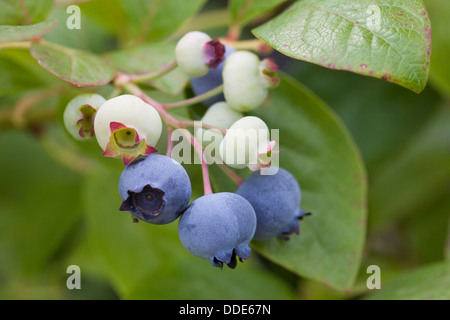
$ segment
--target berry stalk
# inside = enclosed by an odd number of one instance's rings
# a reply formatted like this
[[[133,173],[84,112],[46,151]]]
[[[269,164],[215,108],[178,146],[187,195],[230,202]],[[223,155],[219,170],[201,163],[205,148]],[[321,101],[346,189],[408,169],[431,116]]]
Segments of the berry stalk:
[[[160,77],[168,73],[177,67],[178,63],[175,59],[174,61],[166,65],[159,70],[156,71],[151,73],[144,74],[138,75],[140,74],[134,75],[129,75],[130,81],[136,83],[140,83],[149,81]]]
[[[20,99],[14,107],[11,112],[11,122],[18,128],[23,128],[27,122],[27,119],[29,111],[41,102],[47,99],[53,95],[57,93],[62,93],[68,88],[64,86],[59,86],[57,87],[53,87],[49,89],[35,92],[27,95]]]
[[[171,157],[172,152],[173,148],[173,139],[172,141],[173,128],[169,127],[167,128],[168,134],[168,145],[167,149],[166,156]]]
[[[231,38],[225,37],[226,38],[221,38],[220,41],[224,43],[224,44],[232,47],[237,50],[248,50],[252,51],[266,55],[270,54],[273,50],[273,48],[269,45],[263,41],[259,39],[241,40],[235,40]]]
[[[162,104],[154,100],[142,91],[138,86],[133,83],[126,81],[128,82],[119,82],[119,85],[122,85],[127,91],[143,100],[145,102],[153,106],[157,110],[160,115],[165,121],[167,125],[171,126],[178,127],[178,128],[183,127],[183,123],[175,118],[166,111]]]
[[[223,84],[222,84],[213,89],[202,94],[196,96],[189,99],[178,101],[177,102],[162,104],[165,109],[177,108],[176,107],[188,106],[205,100],[223,92]]]
[[[176,128],[183,128],[187,126],[191,126],[198,125],[198,122],[192,121],[182,121],[178,120],[167,112],[163,104],[153,99],[140,89],[139,86],[129,82],[121,82],[117,84],[122,86],[130,93],[138,97],[155,108],[166,123],[169,126]],[[215,129],[225,133],[226,129],[219,128],[202,123],[201,126],[207,129]]]
[[[203,179],[204,191],[204,195],[212,194],[213,193],[209,177],[209,174],[208,165],[205,159],[202,146],[197,140],[194,136],[191,135],[189,131],[185,130],[184,129],[183,133],[187,133],[185,137],[189,138],[194,149],[197,153],[201,159],[202,175]]]
[[[244,181],[244,179],[243,179],[237,174],[227,166],[225,164],[221,164],[219,163],[218,165],[221,170],[235,183],[238,187],[242,185]]]

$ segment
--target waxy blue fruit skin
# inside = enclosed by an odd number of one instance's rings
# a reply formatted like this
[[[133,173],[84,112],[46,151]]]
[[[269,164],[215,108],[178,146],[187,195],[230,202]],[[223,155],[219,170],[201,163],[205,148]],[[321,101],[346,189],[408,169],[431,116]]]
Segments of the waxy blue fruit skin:
[[[167,224],[177,219],[186,208],[190,200],[191,194],[191,185],[189,177],[183,166],[168,156],[157,154],[153,154],[138,158],[131,162],[123,171],[119,180],[119,191],[122,201],[121,211],[130,211],[135,218],[154,224]]]
[[[234,48],[228,45],[225,45],[225,58],[219,65],[216,69],[210,69],[207,74],[201,77],[194,77],[190,78],[192,89],[196,96],[202,94],[211,90],[217,87],[223,83],[222,73],[223,67],[227,57],[236,51]],[[207,106],[210,106],[217,102],[226,100],[222,92],[214,96],[203,101],[202,103]]]
[[[198,257],[209,260],[212,266],[222,267],[223,263],[227,264],[230,268],[234,268],[237,263],[236,256],[242,259],[246,259],[250,256],[251,250],[248,245],[253,237],[256,226],[256,216],[254,210],[248,201],[235,193],[223,192],[205,195],[193,201],[180,218],[178,228],[179,237],[182,244],[189,252]]]
[[[257,225],[254,237],[255,240],[262,240],[277,236],[287,239],[287,235],[293,232],[299,234],[299,229],[298,220],[308,214],[299,208],[301,199],[301,190],[297,181],[293,175],[283,168],[279,168],[277,173],[273,175],[261,175],[258,171],[251,174],[241,185],[236,193],[242,196],[250,202],[254,209],[257,217]]]

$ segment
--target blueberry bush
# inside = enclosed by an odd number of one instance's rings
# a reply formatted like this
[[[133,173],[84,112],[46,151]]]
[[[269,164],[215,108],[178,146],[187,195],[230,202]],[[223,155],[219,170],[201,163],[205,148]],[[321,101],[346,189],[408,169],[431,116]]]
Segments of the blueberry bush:
[[[0,0],[0,293],[2,299],[450,299],[450,38],[448,32],[450,4],[447,0],[222,0]],[[68,286],[69,266],[79,266],[80,289]]]

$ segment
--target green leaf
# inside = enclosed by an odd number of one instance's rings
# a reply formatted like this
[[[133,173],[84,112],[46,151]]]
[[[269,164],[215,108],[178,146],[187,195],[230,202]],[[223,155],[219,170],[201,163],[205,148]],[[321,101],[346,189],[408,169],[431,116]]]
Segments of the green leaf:
[[[107,84],[115,77],[115,69],[107,62],[99,56],[89,52],[65,47],[52,43],[44,41],[39,42],[33,42],[30,50],[32,55],[39,63],[44,68],[58,77],[79,87],[95,86]]]
[[[207,0],[192,0],[188,1],[182,0],[173,0],[169,1],[163,0],[153,0],[155,1],[140,0],[130,1],[126,0],[122,0],[123,9],[127,16],[128,20],[126,26],[130,29],[132,37],[140,42],[147,41],[156,41],[173,33],[188,19],[195,15],[203,6]]]
[[[265,300],[269,299],[274,300],[289,300],[295,298],[287,284],[282,282],[276,276],[261,268],[256,264],[250,261],[246,261],[238,266],[235,270],[221,270],[219,274],[206,260],[202,260],[193,256],[190,257],[183,254],[178,257],[174,257],[163,262],[168,269],[157,272],[164,278],[160,279],[155,279],[155,274],[150,274],[140,282],[140,284],[131,292],[124,297],[126,299],[175,299],[188,300],[197,299],[207,300],[216,299],[223,300],[250,299]],[[165,250],[172,250],[169,247]],[[174,245],[180,245],[175,242]]]
[[[0,97],[16,93],[22,92],[26,90],[35,88],[40,87],[45,85],[39,78],[31,77],[27,70],[14,61],[13,61],[7,57],[5,57],[0,52],[0,70],[2,70],[2,75],[0,78]]]
[[[450,120],[450,110],[445,104],[429,119],[427,124],[401,149],[390,158],[385,161],[384,166],[378,168],[376,174],[371,181],[370,196],[370,208],[373,214],[369,216],[369,222],[373,228],[380,228],[388,223],[408,214],[425,203],[434,200],[436,196],[441,195],[450,178],[450,149],[448,145],[450,130],[449,124]]]
[[[362,77],[354,73],[332,70],[312,64],[294,60],[290,60],[290,64],[286,68],[319,96],[332,108],[336,111],[352,134],[363,156],[369,175],[369,181],[379,165],[398,151],[426,124],[428,120],[438,109],[441,98],[431,87],[427,87],[420,95],[395,85],[369,77]]]
[[[175,43],[156,43],[154,44],[148,44],[110,53],[107,55],[112,61],[118,70],[133,75],[154,73],[166,66],[175,61]],[[188,78],[178,67],[164,76],[154,80],[145,82],[149,85],[164,92],[174,95],[180,94],[188,81]]]
[[[313,213],[300,222],[300,236],[293,235],[289,241],[275,239],[254,243],[253,248],[274,262],[299,275],[319,281],[339,290],[351,289],[358,270],[365,238],[366,222],[366,174],[358,150],[346,129],[332,111],[310,91],[294,80],[281,74],[281,85],[271,92],[268,103],[253,113],[265,121],[270,129],[279,129],[280,148],[281,152],[279,156],[280,166],[287,169],[297,178],[302,190],[302,209]]]
[[[450,262],[450,220],[449,218],[448,225],[448,229],[447,234],[444,251],[445,256],[446,260]]]
[[[57,25],[58,21],[47,21],[39,23],[33,25],[21,26],[8,26],[0,25],[0,42],[9,42],[29,40],[35,37],[40,37],[50,31]]]
[[[0,25],[22,25],[31,24],[43,21],[52,8],[54,0],[38,0],[40,1],[32,0],[0,0]]]
[[[0,78],[0,96],[3,96],[23,92],[27,90],[54,85],[61,85],[61,80],[53,76],[43,69],[30,54],[29,50],[17,49],[7,49],[3,50],[0,50],[0,70],[2,70],[2,75]]]
[[[367,297],[367,299],[378,300],[450,300],[450,263],[446,262],[429,265],[404,274],[389,283],[385,284],[381,283],[381,289],[377,292]],[[384,271],[381,268],[381,273]]]
[[[261,15],[266,13],[278,5],[286,1],[287,0],[266,0],[262,1],[252,0],[231,0],[229,3],[229,8],[232,22],[237,22],[242,25],[246,25],[245,24]]]
[[[67,22],[71,15],[66,12],[68,6],[59,6],[53,9],[49,15],[48,20],[57,20],[61,22],[49,33],[44,36],[43,39],[63,46],[89,51],[93,53],[101,53],[109,51],[113,47],[115,48],[117,40],[114,33],[105,26],[92,18],[88,10],[82,7],[80,2],[80,29],[67,28]],[[108,8],[108,13],[106,16],[103,11],[103,16],[117,22],[118,20],[112,17],[112,4]],[[98,0],[81,3],[97,3]]]
[[[446,191],[440,199],[427,208],[423,209],[422,206],[414,211],[418,211],[412,215],[408,213],[408,217],[402,221],[402,226],[405,230],[405,235],[412,251],[415,255],[415,259],[423,263],[429,263],[444,260],[446,252],[446,237],[448,233],[448,225],[450,217],[450,192]]]
[[[293,295],[288,285],[260,267],[250,259],[241,264],[234,270],[218,270],[210,265],[209,261],[195,257],[183,248],[179,240],[177,230],[177,221],[167,225],[153,225],[145,222],[133,223],[129,213],[119,211],[121,201],[118,190],[119,172],[107,170],[99,165],[88,175],[83,193],[89,242],[96,257],[95,263],[101,274],[109,279],[122,299],[292,299]],[[188,172],[193,182],[201,177],[200,165],[187,165]],[[82,269],[92,267],[81,265]]]
[[[6,272],[4,280],[15,284],[16,276],[33,275],[44,273],[48,279],[52,272],[48,268],[50,263],[57,253],[61,254],[67,239],[71,237],[76,226],[80,220],[81,214],[79,199],[81,183],[80,175],[64,167],[48,154],[39,142],[24,131],[15,131],[2,131],[0,138],[0,173],[2,180],[0,187],[0,249],[0,258],[2,262],[2,269]],[[51,129],[50,133],[45,133],[41,138],[46,141],[63,132]]]
[[[431,27],[426,9],[420,0],[401,1],[397,0],[380,0],[375,3],[371,0],[346,0],[342,1],[332,0],[304,0],[295,3],[283,13],[259,27],[253,30],[254,35],[263,40],[280,52],[294,58],[317,64],[332,69],[345,70],[394,82],[417,93],[421,92],[426,85],[429,73],[431,49]]]
[[[440,91],[448,96],[450,95],[450,65],[448,61],[450,49],[450,38],[448,34],[448,22],[450,19],[450,2],[446,0],[426,0],[425,5],[427,6],[432,25],[433,31],[432,35],[433,51],[431,58],[430,80],[434,86],[440,90]]]
[[[110,40],[105,43],[101,44],[102,46],[114,44],[118,44],[120,46],[128,44],[130,39],[127,33],[129,24],[127,20],[127,17],[122,6],[121,0],[97,0],[93,1],[83,1],[78,3],[82,16],[81,29],[76,31],[76,33],[85,38],[91,38],[92,35],[80,35],[85,32],[85,28],[88,29],[95,33],[102,32],[105,30],[113,35],[114,42]],[[52,14],[64,14],[62,13],[58,13],[59,10],[53,10]],[[100,30],[94,30],[96,25]],[[104,11],[106,7],[108,11]],[[92,28],[88,26],[92,24]],[[88,24],[87,28],[86,28],[86,24]],[[69,31],[75,31],[75,29]]]
[[[363,78],[355,74],[323,68],[316,65],[292,60],[287,67],[290,71],[330,105],[337,112],[351,132],[362,153],[369,176],[369,205],[372,209],[369,215],[369,229],[380,227],[386,223],[391,225],[408,216],[429,212],[431,203],[435,198],[439,198],[444,190],[441,186],[446,176],[441,176],[442,170],[446,169],[444,154],[446,149],[445,136],[450,134],[445,124],[449,119],[442,110],[449,107],[441,106],[441,98],[430,85],[419,95],[400,87],[368,77]],[[409,153],[408,162],[416,161],[419,171],[408,172],[410,165],[400,164],[396,167],[397,160],[404,152]],[[414,183],[417,173],[427,177],[424,183]],[[420,145],[424,152],[417,152],[413,156],[408,149]],[[433,140],[431,131],[434,125],[440,126]],[[427,130],[431,136],[425,141],[421,138]],[[380,203],[370,206],[374,200]],[[376,191],[371,187],[379,184]],[[440,166],[432,165],[441,162]],[[375,209],[381,210],[380,215]]]

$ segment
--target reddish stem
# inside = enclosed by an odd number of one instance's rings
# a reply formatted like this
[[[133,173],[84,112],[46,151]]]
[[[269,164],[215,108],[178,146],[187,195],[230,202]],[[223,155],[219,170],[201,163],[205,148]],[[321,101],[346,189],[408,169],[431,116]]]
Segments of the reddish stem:
[[[227,166],[224,164],[218,164],[219,166],[228,177],[234,182],[235,182],[238,187],[241,186],[244,181],[244,179],[243,179],[237,174]]]
[[[156,71],[152,73],[132,75],[129,75],[130,79],[130,81],[135,83],[140,82],[146,82],[162,76],[173,70],[177,65],[177,61],[176,60],[164,66],[159,70]]]
[[[180,121],[180,127],[192,126],[196,127],[201,127],[205,129],[209,129],[216,130],[222,133],[222,134],[226,134],[227,130],[228,129],[218,128],[218,127],[206,124],[200,121]]]
[[[207,164],[204,156],[203,149],[202,145],[198,142],[196,138],[193,136],[187,131],[190,137],[190,140],[192,145],[199,156],[200,156],[201,160],[202,173],[204,188],[204,195],[212,194],[213,193],[209,177],[208,164]]]
[[[207,99],[223,92],[223,84],[222,84],[211,90],[204,93],[188,99],[179,101],[176,102],[163,104],[164,109],[169,109],[178,107],[187,106],[203,101]]]
[[[183,127],[183,123],[175,118],[167,112],[164,108],[162,104],[154,100],[146,94],[136,85],[125,81],[125,80],[120,79],[125,82],[118,85],[123,85],[128,91],[141,99],[155,108],[163,119],[170,125],[177,127]]]
[[[167,149],[166,156],[171,157],[172,152],[173,148],[173,143],[172,138],[173,128],[169,127],[167,128],[168,134],[168,145]]]

